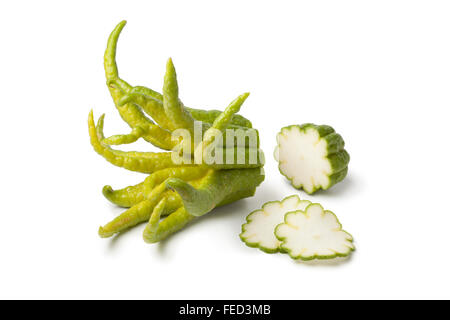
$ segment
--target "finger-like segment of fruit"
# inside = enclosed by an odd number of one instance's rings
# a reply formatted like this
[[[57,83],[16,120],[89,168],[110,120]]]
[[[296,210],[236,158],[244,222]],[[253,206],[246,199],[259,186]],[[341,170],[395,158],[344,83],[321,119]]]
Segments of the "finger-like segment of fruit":
[[[173,64],[172,59],[169,58],[166,65],[166,73],[164,78],[163,93],[163,104],[164,110],[173,125],[173,129],[184,129],[189,130],[192,136],[194,133],[194,120],[189,112],[185,109],[183,105],[179,99],[178,85],[176,72]]]
[[[111,202],[119,206],[129,208],[144,200],[144,184],[142,181],[141,183],[118,190],[113,190],[111,186],[107,185],[103,188],[102,192],[105,197]]]
[[[144,231],[143,236],[145,243],[156,243],[163,240],[172,234],[180,230],[196,217],[187,213],[184,207],[180,207],[175,211],[169,214],[167,217],[162,220],[157,219],[160,212],[157,211],[153,213]]]
[[[151,242],[155,237],[156,232],[157,233],[161,216],[166,204],[166,200],[167,199],[163,198],[154,209],[151,216],[150,217],[149,222],[146,227],[143,234],[144,240]]]
[[[280,247],[282,251],[288,253],[291,258],[304,260],[321,259],[330,259],[338,257],[346,257],[355,249],[352,236],[341,228],[342,226],[333,212],[324,210],[320,204],[310,204],[304,211],[300,210],[287,213],[284,219],[284,223],[279,224],[275,229],[275,235],[281,243]]]
[[[107,48],[104,55],[104,65],[107,79],[113,79],[118,78],[118,70],[115,58],[116,56],[117,45],[118,39],[122,30],[126,26],[126,21],[124,20],[117,25],[110,35],[108,39]]]
[[[279,163],[279,170],[291,183],[297,189],[301,188],[308,193],[311,194],[320,189],[328,189],[335,184],[343,180],[347,175],[350,158],[348,153],[344,148],[345,143],[342,137],[334,131],[332,127],[325,125],[303,124],[305,125],[294,125],[282,128],[277,137],[278,144],[274,153],[275,158]]]
[[[176,166],[172,160],[172,154],[169,152],[162,153],[146,152],[134,152],[136,151],[126,152],[112,149],[107,145],[101,142],[104,138],[103,129],[104,114],[98,120],[97,126],[95,125],[92,111],[91,111],[88,118],[88,125],[91,144],[96,152],[105,158],[106,160],[114,165],[133,171],[145,173],[151,173],[166,168]]]
[[[212,128],[222,131],[223,131],[228,127],[231,122],[233,117],[240,109],[242,105],[248,97],[250,93],[244,93],[231,102],[229,106],[215,119],[212,125]],[[204,134],[207,135],[207,132]]]
[[[127,21],[123,21],[118,24],[109,37],[104,56],[104,65],[108,88],[119,113],[122,118],[131,128],[140,127],[152,126],[153,122],[145,116],[145,115],[139,107],[130,103],[119,106],[119,102],[123,94],[130,91],[132,88],[127,82],[119,78],[119,74],[116,62],[116,53],[118,38]],[[154,134],[148,134],[141,136],[147,141],[156,146],[170,151],[173,146],[170,145],[170,133],[169,135],[160,128],[153,127],[153,132],[166,137],[164,143],[162,138],[156,140]]]
[[[108,145],[115,145],[130,144],[136,141],[145,134],[146,130],[142,127],[139,127],[139,126],[132,129],[131,133],[127,134],[124,134],[114,135],[104,139],[101,142]]]
[[[261,209],[254,211],[247,216],[246,223],[242,225],[242,232],[240,235],[241,240],[250,247],[257,248],[267,253],[274,253],[279,252],[281,242],[275,237],[274,230],[276,226],[284,221],[284,217],[287,212],[299,210],[304,210],[311,202],[307,200],[302,200],[296,195],[292,195],[280,201],[272,201],[264,204]]]

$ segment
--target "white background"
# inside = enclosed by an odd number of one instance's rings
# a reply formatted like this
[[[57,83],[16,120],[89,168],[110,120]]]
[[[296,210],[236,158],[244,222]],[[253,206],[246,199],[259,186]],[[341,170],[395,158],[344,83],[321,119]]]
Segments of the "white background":
[[[7,1],[0,3],[0,135],[2,140],[0,188],[0,298],[213,298],[280,299],[321,298],[450,298],[449,213],[449,175],[450,2],[443,1],[226,1]],[[121,76],[132,84],[161,89],[166,59],[172,56],[179,76],[180,96],[187,106],[222,109],[241,92],[252,92],[241,112],[260,130],[262,146],[266,154],[266,179],[252,198],[215,210],[160,244],[148,245],[142,239],[142,225],[112,239],[99,239],[96,229],[123,211],[105,201],[100,190],[105,183],[117,188],[140,182],[145,176],[112,166],[94,152],[88,141],[87,114],[92,107],[96,118],[105,111],[105,135],[129,132],[129,128],[120,119],[105,85],[102,60],[108,34],[121,19],[129,20],[118,44],[118,63]],[[326,263],[297,263],[282,254],[269,255],[243,245],[238,236],[246,215],[266,202],[292,194],[320,203],[337,214],[346,230],[354,235],[357,250],[349,260]],[[279,173],[272,157],[276,134],[282,126],[306,122],[332,125],[344,138],[351,157],[349,177],[331,189],[311,196],[292,188]],[[147,143],[140,142],[122,149],[152,150]]]

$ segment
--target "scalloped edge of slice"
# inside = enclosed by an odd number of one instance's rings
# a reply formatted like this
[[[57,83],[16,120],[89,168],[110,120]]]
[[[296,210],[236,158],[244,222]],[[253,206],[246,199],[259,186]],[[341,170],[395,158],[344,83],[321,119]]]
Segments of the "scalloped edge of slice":
[[[352,235],[342,229],[342,226],[337,217],[333,212],[326,210],[318,203],[313,203],[307,206],[305,210],[299,210],[287,213],[284,218],[284,222],[279,224],[275,229],[274,233],[277,239],[281,242],[280,247],[282,252],[287,253],[293,259],[307,261],[315,259],[330,259],[349,256],[355,249]]]
[[[242,226],[242,231],[239,238],[248,246],[253,248],[257,248],[266,253],[275,253],[280,252],[280,246],[281,242],[275,237],[274,231],[277,225],[283,222],[286,213],[297,210],[302,210],[312,203],[307,200],[301,200],[298,195],[291,195],[280,201],[270,201],[263,204],[262,208],[251,212],[246,218],[246,222]]]

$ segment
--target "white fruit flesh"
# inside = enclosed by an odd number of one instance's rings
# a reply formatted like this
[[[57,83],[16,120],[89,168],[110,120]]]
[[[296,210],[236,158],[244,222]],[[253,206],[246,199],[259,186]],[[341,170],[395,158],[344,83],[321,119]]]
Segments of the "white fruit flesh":
[[[285,198],[282,202],[278,201],[269,202],[263,205],[262,209],[252,212],[247,218],[247,223],[243,225],[243,231],[241,234],[241,239],[249,245],[258,247],[265,251],[270,251],[274,252],[278,251],[280,241],[275,237],[274,232],[275,227],[284,221],[284,217],[287,212],[299,210],[304,210],[311,202],[306,200],[302,200],[296,195]]]
[[[307,129],[306,132],[300,130],[296,125],[292,127],[285,128],[277,135],[278,147],[275,152],[275,157],[279,162],[279,169],[292,183],[297,188],[302,187],[306,192],[311,193],[321,186],[325,190],[330,184],[329,176],[333,170],[327,157],[328,153],[326,140],[321,139],[317,131],[312,128]]]
[[[282,241],[281,248],[287,252],[292,258],[308,260],[316,258],[333,258],[339,256],[347,256],[354,248],[352,235],[342,230],[342,227],[337,218],[332,212],[326,211],[318,204],[311,204],[303,211],[289,212],[285,218],[285,222],[279,225],[275,231],[276,237]]]

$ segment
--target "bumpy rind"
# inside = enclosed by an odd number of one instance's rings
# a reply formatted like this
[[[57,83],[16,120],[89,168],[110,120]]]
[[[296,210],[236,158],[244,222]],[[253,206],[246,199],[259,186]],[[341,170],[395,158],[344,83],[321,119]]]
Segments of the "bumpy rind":
[[[297,189],[302,189],[309,194],[313,194],[320,189],[326,190],[341,181],[347,176],[348,170],[348,165],[350,161],[350,154],[344,149],[345,143],[341,135],[337,134],[331,126],[325,125],[317,125],[310,123],[299,125],[291,125],[282,128],[278,134],[279,135],[283,134],[284,131],[295,129],[305,132],[309,129],[313,129],[317,131],[321,139],[325,140],[327,144],[327,157],[331,166],[332,170],[331,174],[328,176],[329,180],[328,185],[324,187],[320,186],[315,186],[312,191],[308,191],[303,188],[303,184],[294,185],[294,178],[289,178],[282,170],[280,165],[278,166],[280,173],[288,179],[293,187]],[[278,142],[274,152],[274,157],[277,162],[279,162],[278,154],[280,146]]]
[[[299,210],[291,212],[289,212],[285,215],[284,222],[280,224],[276,227],[274,231],[275,235],[280,242],[281,240],[280,248],[280,252],[288,254],[292,259],[296,260],[309,261],[317,259],[320,260],[334,259],[335,258],[340,257],[344,258],[349,256],[355,249],[353,242],[353,237],[349,232],[342,230],[342,225],[336,215],[332,212],[328,210],[324,210],[324,208],[319,204],[315,203],[311,203],[304,211]],[[340,229],[335,231],[340,231],[346,233],[349,237],[349,242],[353,244],[351,248],[350,246],[348,252],[344,253],[337,252],[332,255],[317,255],[307,257],[300,255],[294,255],[291,250],[284,245],[287,238],[277,235],[277,231],[279,227],[285,224],[289,225],[287,221],[289,215],[294,214],[306,214],[309,206],[317,205],[321,207],[323,212],[331,214],[335,217]]]

